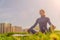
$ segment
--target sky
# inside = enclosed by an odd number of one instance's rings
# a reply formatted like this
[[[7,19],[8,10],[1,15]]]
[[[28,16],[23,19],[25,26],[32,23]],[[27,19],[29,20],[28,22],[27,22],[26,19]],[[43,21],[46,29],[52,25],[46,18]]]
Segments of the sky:
[[[18,27],[18,25],[23,27],[24,28],[29,28],[30,27],[35,23],[36,19],[40,17],[39,12],[40,9],[44,9],[46,12],[46,16],[49,17],[53,25],[54,24],[56,27],[56,29],[60,29],[60,0],[0,0],[0,23],[2,23],[6,22],[10,23],[14,25],[17,25]]]

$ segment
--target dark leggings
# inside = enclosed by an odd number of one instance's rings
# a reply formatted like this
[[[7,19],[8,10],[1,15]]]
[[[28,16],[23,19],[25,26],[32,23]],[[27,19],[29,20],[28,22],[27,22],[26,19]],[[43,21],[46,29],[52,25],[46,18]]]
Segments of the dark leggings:
[[[28,32],[34,34],[38,32],[32,29],[29,29]]]
[[[38,32],[32,29],[29,29],[28,32],[32,32],[30,33],[34,34]],[[46,33],[48,31],[46,30],[41,30],[43,29],[39,30],[43,33]]]

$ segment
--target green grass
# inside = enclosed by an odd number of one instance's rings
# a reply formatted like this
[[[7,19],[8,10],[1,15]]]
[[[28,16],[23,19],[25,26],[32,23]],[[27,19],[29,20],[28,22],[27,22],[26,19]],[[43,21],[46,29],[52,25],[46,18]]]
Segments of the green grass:
[[[60,31],[56,31],[52,33],[43,34],[40,32],[41,33],[31,34],[23,32],[19,33],[12,33],[0,34],[0,40],[60,40]],[[25,34],[29,36],[11,36],[14,34]]]

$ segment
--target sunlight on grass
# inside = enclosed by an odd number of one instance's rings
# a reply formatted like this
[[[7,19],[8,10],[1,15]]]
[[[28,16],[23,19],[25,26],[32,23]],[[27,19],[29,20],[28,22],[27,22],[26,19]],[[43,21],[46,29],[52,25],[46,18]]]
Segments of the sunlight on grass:
[[[41,34],[43,33],[39,32],[41,33],[31,34],[23,32],[25,33],[10,33],[4,34],[0,34],[0,40],[60,40],[60,34],[58,32],[60,31],[56,31],[52,33]],[[26,35],[24,36],[11,36],[13,35],[15,34]]]

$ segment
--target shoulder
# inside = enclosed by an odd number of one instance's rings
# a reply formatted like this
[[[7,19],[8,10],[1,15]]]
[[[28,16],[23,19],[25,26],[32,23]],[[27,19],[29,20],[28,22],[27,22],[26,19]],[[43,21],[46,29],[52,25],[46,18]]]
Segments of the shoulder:
[[[40,18],[37,18],[36,21],[40,20]]]
[[[38,20],[42,18],[37,18],[37,20]]]
[[[44,17],[48,20],[50,20],[50,18],[48,17]]]

